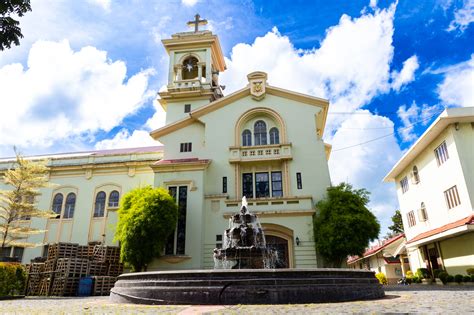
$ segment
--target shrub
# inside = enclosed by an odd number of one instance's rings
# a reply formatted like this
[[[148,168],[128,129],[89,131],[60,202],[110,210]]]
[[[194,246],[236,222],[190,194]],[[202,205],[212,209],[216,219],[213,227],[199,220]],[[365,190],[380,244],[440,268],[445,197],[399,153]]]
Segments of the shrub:
[[[413,279],[413,283],[421,283],[422,282],[422,278],[418,277],[419,276],[414,276]]]
[[[466,269],[467,274],[470,275],[474,275],[474,268],[470,268]]]
[[[463,280],[463,275],[459,274],[456,274],[454,277],[454,281],[458,283],[459,285]]]
[[[380,284],[385,285],[388,283],[387,280],[387,279],[384,273],[380,272],[375,275],[378,280]]]
[[[447,282],[449,283],[454,282],[454,277],[455,276],[449,275],[447,277]]]
[[[4,263],[0,263],[0,296],[8,296],[19,295],[23,294],[26,282],[26,274],[24,269],[22,265],[16,264]]]
[[[467,276],[463,276],[463,282],[470,282],[471,281],[471,277],[466,275]]]
[[[421,279],[425,279],[428,278],[428,269],[426,268],[418,268],[416,274],[417,277]]]
[[[435,278],[439,278],[439,274],[444,271],[441,269],[434,269],[433,272],[433,274]]]
[[[442,281],[443,284],[445,284],[449,281],[447,281],[448,276],[449,276],[447,272],[443,271],[438,274],[438,278]]]
[[[474,275],[470,275],[471,281],[472,282],[474,282]]]

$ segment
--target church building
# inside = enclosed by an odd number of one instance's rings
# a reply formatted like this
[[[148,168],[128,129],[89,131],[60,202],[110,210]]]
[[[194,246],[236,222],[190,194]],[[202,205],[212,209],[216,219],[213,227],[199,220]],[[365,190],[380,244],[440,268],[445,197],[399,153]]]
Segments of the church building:
[[[270,85],[271,79],[266,73],[258,71],[248,74],[248,85],[224,97],[218,75],[227,69],[218,37],[208,30],[199,30],[198,25],[203,22],[197,15],[194,31],[178,33],[162,41],[169,56],[168,81],[166,90],[159,93],[159,101],[166,113],[166,125],[150,133],[157,142],[157,147],[95,151],[46,156],[50,169],[49,179],[56,185],[42,189],[38,207],[54,210],[59,217],[51,219],[34,219],[27,223],[48,231],[43,234],[32,236],[30,241],[46,244],[60,241],[77,243],[100,242],[113,246],[113,236],[118,217],[117,212],[119,199],[128,191],[138,186],[149,185],[167,188],[175,198],[179,209],[179,217],[175,233],[169,238],[161,256],[148,266],[148,270],[193,269],[208,269],[214,266],[213,249],[222,246],[224,230],[228,227],[229,217],[240,210],[242,196],[246,196],[249,210],[258,216],[268,243],[280,252],[278,267],[305,268],[322,266],[315,250],[312,220],[316,203],[325,197],[330,181],[328,163],[331,147],[322,140],[329,104],[327,100],[294,92]],[[42,255],[42,247],[24,251],[23,262]],[[0,174],[13,165],[11,160],[0,160]],[[11,254],[22,251],[11,247]],[[7,189],[6,185],[0,184],[0,189]]]

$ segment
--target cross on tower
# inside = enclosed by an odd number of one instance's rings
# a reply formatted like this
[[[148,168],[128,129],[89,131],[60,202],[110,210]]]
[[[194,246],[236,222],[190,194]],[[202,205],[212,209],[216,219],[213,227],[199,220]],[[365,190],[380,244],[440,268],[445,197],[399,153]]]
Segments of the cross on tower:
[[[194,32],[198,32],[199,31],[198,27],[200,26],[198,25],[205,25],[209,22],[208,21],[204,19],[202,20],[200,20],[200,15],[198,14],[195,15],[195,19],[196,20],[187,22],[187,25],[191,27],[194,25],[195,30],[194,31]]]

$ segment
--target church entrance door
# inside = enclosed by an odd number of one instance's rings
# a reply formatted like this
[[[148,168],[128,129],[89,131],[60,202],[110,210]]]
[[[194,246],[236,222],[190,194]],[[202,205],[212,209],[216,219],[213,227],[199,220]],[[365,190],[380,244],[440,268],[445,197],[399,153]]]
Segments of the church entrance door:
[[[289,268],[289,256],[288,241],[285,239],[277,236],[271,235],[266,235],[265,237],[267,246],[277,251],[278,255],[278,260],[277,260],[275,268]]]

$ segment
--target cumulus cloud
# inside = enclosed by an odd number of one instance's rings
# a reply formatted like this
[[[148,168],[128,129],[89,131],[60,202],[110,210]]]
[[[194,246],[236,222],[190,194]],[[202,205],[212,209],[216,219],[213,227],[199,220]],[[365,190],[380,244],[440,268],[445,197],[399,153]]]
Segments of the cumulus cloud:
[[[411,142],[417,139],[418,135],[416,134],[415,129],[417,125],[425,126],[436,117],[439,115],[444,108],[439,104],[432,105],[424,104],[421,107],[417,105],[414,100],[409,108],[405,105],[400,106],[396,113],[402,122],[402,126],[398,128],[398,132],[400,136],[404,142]]]
[[[331,110],[344,111],[353,111],[368,103],[375,95],[390,91],[390,65],[393,55],[392,37],[393,33],[393,19],[396,7],[393,3],[388,9],[376,9],[373,13],[354,18],[344,15],[340,19],[339,24],[328,29],[319,49],[307,50],[300,50],[295,48],[287,37],[280,34],[276,28],[262,37],[258,37],[251,45],[240,43],[233,47],[230,59],[225,59],[229,69],[221,75],[223,83],[227,85],[226,92],[231,92],[246,85],[246,76],[250,71],[261,70],[269,73],[269,84],[314,95],[327,98],[332,102]],[[332,119],[327,126],[331,131],[337,124],[341,123],[341,119]],[[273,52],[270,59],[268,53]]]
[[[119,124],[123,118],[137,110],[149,97],[147,90],[148,78],[153,71],[149,69],[138,73],[127,79],[125,62],[119,61],[112,61],[107,58],[107,53],[92,47],[84,47],[78,51],[73,51],[67,41],[58,42],[38,41],[32,47],[29,53],[27,67],[17,63],[7,65],[0,68],[0,77],[2,113],[0,117],[0,136],[3,146],[17,145],[21,147],[33,146],[44,147],[75,137],[92,137],[93,133],[101,130],[107,132]]]
[[[449,25],[447,31],[452,31],[459,30],[462,32],[466,30],[470,23],[474,22],[474,0],[464,0],[463,7],[454,11],[454,18]]]
[[[414,55],[406,60],[403,64],[403,68],[400,72],[396,71],[392,71],[392,88],[398,92],[402,86],[414,80],[414,76],[415,72],[419,67],[418,59],[416,55]]]
[[[444,79],[441,84],[438,85],[437,91],[440,99],[447,105],[466,107],[474,106],[474,90],[473,86],[474,78],[474,53],[470,59],[452,66],[433,71],[433,73],[444,73]]]
[[[192,7],[197,4],[197,2],[200,0],[181,0],[181,3],[186,6],[191,7]]]
[[[104,10],[109,11],[110,9],[111,4],[111,0],[88,0],[89,3],[102,7]]]
[[[151,138],[148,131],[144,130],[134,130],[132,134],[126,129],[122,129],[111,139],[106,139],[96,143],[95,146],[96,149],[107,149],[128,148],[160,145],[160,143],[156,141]]]
[[[334,184],[341,182],[348,182],[359,188],[367,188],[371,193],[370,209],[376,214],[382,225],[382,235],[390,223],[390,219],[398,205],[394,184],[385,184],[380,182],[402,154],[394,134],[394,124],[390,119],[373,114],[365,110],[358,110],[344,121],[334,135],[332,141],[333,149],[329,163],[331,179]],[[381,138],[376,141],[370,141],[376,138]]]

